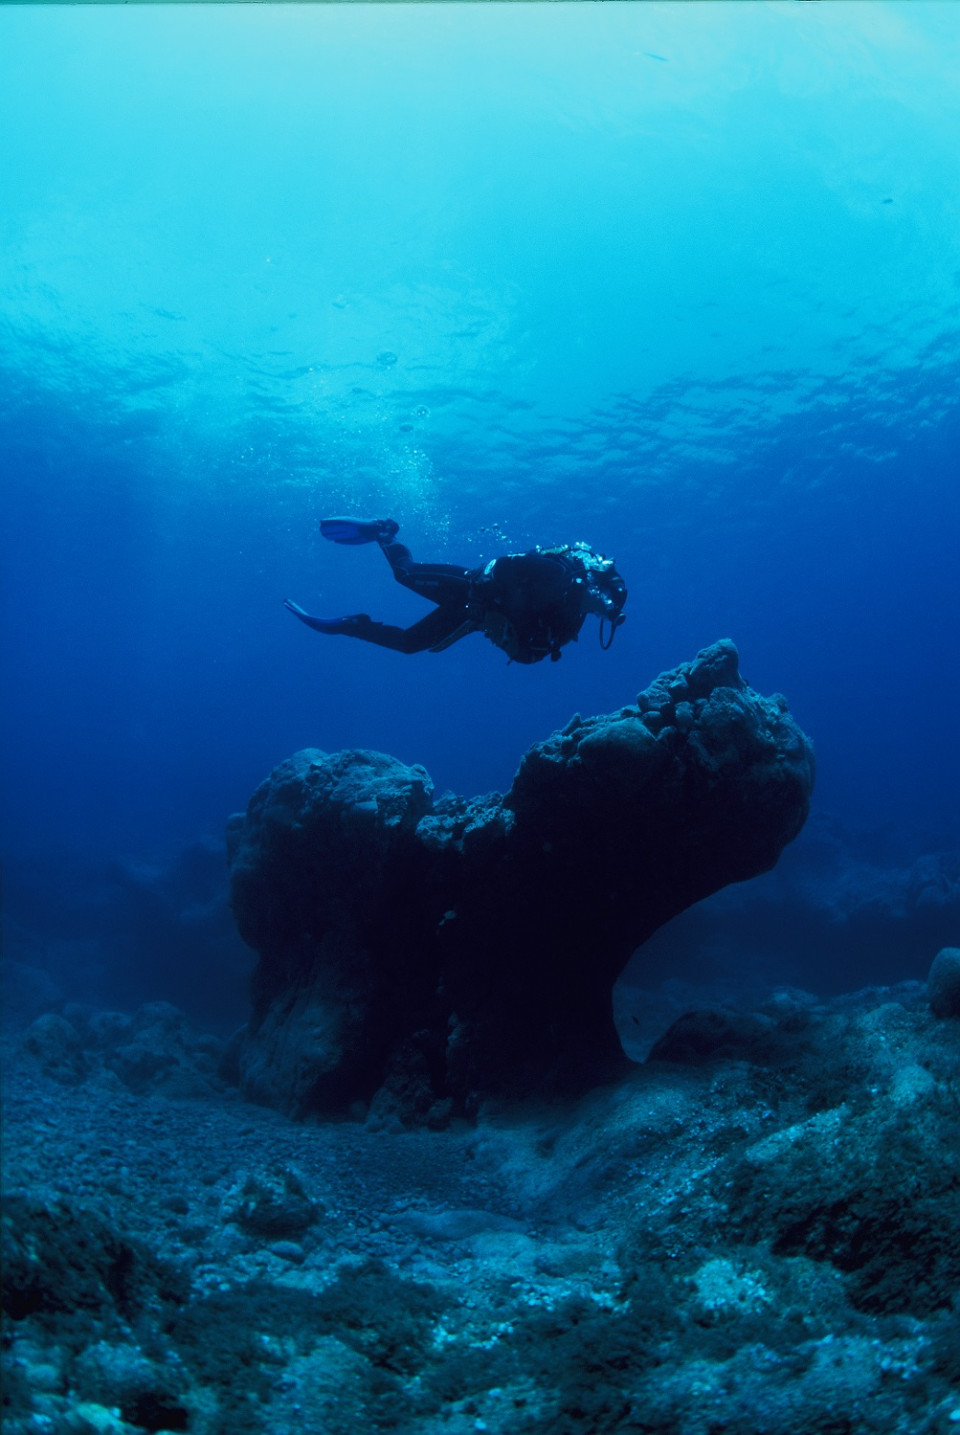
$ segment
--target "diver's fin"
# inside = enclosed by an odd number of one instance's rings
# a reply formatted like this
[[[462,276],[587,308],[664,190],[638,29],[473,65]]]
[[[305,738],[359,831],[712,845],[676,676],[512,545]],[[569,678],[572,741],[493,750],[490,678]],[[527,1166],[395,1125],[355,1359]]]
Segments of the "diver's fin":
[[[326,634],[358,636],[364,629],[371,626],[371,620],[368,614],[356,614],[338,618],[325,619],[312,616],[291,600],[284,600],[284,606],[305,625],[320,633]]]
[[[365,521],[351,518],[338,517],[320,520],[320,530],[323,537],[338,544],[354,546],[377,542],[383,543],[390,542],[398,531],[399,525],[391,519]]]

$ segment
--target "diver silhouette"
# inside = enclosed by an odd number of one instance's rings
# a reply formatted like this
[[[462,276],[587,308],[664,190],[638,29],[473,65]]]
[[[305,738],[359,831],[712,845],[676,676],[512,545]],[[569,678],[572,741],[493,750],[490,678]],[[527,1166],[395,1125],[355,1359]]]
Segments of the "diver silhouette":
[[[442,651],[472,632],[481,632],[514,661],[529,665],[548,657],[557,662],[565,645],[576,638],[588,614],[600,617],[600,645],[607,650],[624,618],[627,587],[613,563],[582,542],[502,556],[475,570],[443,563],[416,563],[407,547],[395,540],[399,525],[392,519],[368,521],[335,517],[320,521],[321,534],[332,542],[353,546],[377,542],[399,583],[438,606],[408,629],[377,622],[364,613],[331,619],[315,618],[287,598],[284,606],[306,625],[319,633],[353,637],[406,654]]]

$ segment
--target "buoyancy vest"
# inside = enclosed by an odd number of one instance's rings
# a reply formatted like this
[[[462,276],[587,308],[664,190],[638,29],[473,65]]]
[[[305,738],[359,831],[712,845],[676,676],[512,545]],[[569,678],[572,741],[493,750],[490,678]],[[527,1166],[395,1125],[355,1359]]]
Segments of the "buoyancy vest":
[[[549,656],[554,662],[560,658],[562,646],[576,638],[586,617],[583,605],[584,566],[569,549],[563,548],[507,555],[493,560],[472,576],[470,611],[473,622],[513,661],[531,665]]]

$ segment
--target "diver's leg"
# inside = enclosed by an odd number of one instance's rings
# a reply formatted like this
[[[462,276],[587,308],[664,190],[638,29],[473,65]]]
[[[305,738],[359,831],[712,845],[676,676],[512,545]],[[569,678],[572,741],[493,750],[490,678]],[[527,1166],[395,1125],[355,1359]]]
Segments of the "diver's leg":
[[[416,653],[455,641],[460,628],[468,632],[469,614],[463,605],[439,607],[407,629],[374,621],[366,613],[333,619],[314,618],[288,599],[284,605],[308,627],[323,634],[349,636],[406,654]]]
[[[468,630],[469,615],[465,606],[458,604],[439,606],[416,623],[405,629],[365,619],[364,614],[349,630],[343,627],[340,631],[368,642],[406,654],[419,653],[453,641],[459,629]]]
[[[413,560],[409,549],[401,543],[381,543],[381,548],[398,583],[421,596],[441,605],[466,604],[469,598],[470,578],[469,570],[458,565],[435,563],[418,563]]]

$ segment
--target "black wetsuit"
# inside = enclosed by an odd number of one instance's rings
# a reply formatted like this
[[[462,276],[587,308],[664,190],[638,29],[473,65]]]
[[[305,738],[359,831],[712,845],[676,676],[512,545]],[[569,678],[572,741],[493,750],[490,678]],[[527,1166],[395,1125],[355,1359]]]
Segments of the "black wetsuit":
[[[340,632],[407,654],[429,650],[440,651],[470,632],[481,631],[513,660],[528,665],[549,656],[556,661],[563,646],[577,636],[584,622],[582,566],[564,551],[535,551],[498,558],[484,568],[471,570],[456,565],[414,562],[406,546],[397,542],[380,545],[398,582],[438,605],[435,610],[407,629],[369,620],[344,619]]]

